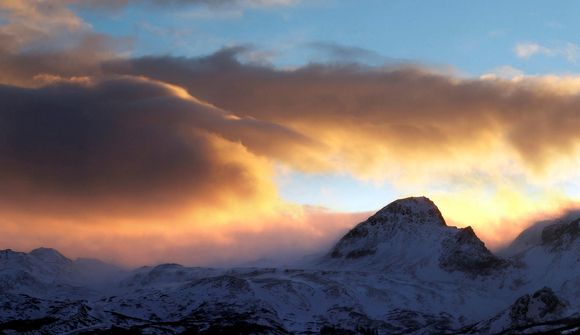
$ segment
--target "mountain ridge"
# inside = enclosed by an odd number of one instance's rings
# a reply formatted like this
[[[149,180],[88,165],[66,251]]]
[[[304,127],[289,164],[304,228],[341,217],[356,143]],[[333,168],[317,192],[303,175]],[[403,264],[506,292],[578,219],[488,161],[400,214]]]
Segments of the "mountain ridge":
[[[495,334],[525,330],[530,332],[567,331],[580,330],[580,240],[578,236],[578,222],[568,218],[546,225],[531,242],[512,256],[501,258],[489,251],[471,227],[460,228],[448,226],[436,205],[424,196],[398,200],[384,207],[349,231],[324,255],[304,266],[284,267],[209,268],[189,267],[169,263],[127,271],[116,270],[99,261],[67,258],[54,249],[40,248],[27,253],[4,250],[0,254],[0,334],[18,330],[36,334],[126,332],[156,334],[178,334],[182,333],[209,334],[228,330],[243,334],[319,334],[328,333],[361,334],[374,333],[381,334],[404,333],[413,334],[452,333]],[[102,285],[94,285],[96,273],[110,271],[109,275],[98,278]]]

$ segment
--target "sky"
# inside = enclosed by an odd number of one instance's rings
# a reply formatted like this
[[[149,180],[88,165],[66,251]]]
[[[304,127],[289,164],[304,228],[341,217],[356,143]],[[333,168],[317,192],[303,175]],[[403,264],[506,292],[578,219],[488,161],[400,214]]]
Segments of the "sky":
[[[471,226],[489,248],[501,248],[531,223],[578,208],[580,201],[580,67],[579,2],[563,1],[555,5],[544,2],[476,1],[201,0],[24,0],[0,2],[0,185],[0,247],[27,250],[42,246],[53,247],[72,257],[94,257],[129,266],[166,262],[200,265],[238,264],[258,259],[288,259],[322,251],[356,223],[397,198],[425,195],[437,203],[449,225]]]

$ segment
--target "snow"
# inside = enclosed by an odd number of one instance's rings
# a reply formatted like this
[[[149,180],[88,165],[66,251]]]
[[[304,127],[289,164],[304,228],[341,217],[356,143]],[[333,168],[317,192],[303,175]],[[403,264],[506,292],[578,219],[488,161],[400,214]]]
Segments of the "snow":
[[[70,260],[54,249],[40,248],[28,253],[3,250],[0,255],[0,324],[12,320],[27,320],[51,317],[59,321],[42,326],[44,333],[53,334],[91,329],[107,329],[113,325],[153,333],[177,333],[193,328],[202,330],[212,326],[229,327],[231,322],[247,322],[275,334],[281,329],[296,333],[319,332],[322,326],[355,330],[359,327],[377,330],[381,333],[439,333],[453,330],[468,333],[497,333],[521,326],[534,328],[536,323],[573,317],[580,311],[580,244],[571,221],[558,222],[565,228],[553,230],[549,240],[543,239],[544,227],[523,234],[515,241],[509,258],[501,259],[492,254],[478,238],[472,229],[447,226],[437,207],[428,198],[406,198],[388,205],[352,229],[327,254],[293,268],[275,268],[253,267],[222,269],[187,267],[176,264],[166,264],[126,271],[96,260]]]

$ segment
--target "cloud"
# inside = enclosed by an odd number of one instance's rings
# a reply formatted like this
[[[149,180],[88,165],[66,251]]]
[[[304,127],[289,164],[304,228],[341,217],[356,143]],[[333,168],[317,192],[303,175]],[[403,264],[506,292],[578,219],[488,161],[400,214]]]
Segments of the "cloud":
[[[293,150],[278,151],[275,161],[306,173],[324,173],[347,174],[354,178],[389,183],[401,196],[423,194],[433,197],[455,225],[471,225],[494,247],[506,242],[529,223],[529,218],[554,213],[577,200],[560,186],[563,181],[579,179],[576,167],[580,162],[580,115],[576,107],[580,102],[580,80],[575,77],[539,77],[517,76],[511,79],[488,77],[480,79],[461,78],[413,65],[374,67],[357,64],[312,64],[290,70],[239,62],[238,49],[226,49],[207,57],[193,58],[150,57],[106,64],[104,71],[110,73],[139,74],[184,87],[190,93],[226,110],[235,110],[236,114],[282,125],[317,142],[319,146],[303,154]]]
[[[73,2],[79,5],[93,8],[110,9],[119,9],[129,5],[142,6],[157,6],[161,7],[168,6],[180,6],[203,5],[216,9],[234,6],[249,7],[261,7],[288,6],[296,3],[300,0],[75,0]]]
[[[525,73],[521,70],[508,65],[504,65],[494,69],[490,72],[482,75],[479,79],[498,79],[498,78],[511,80],[524,77]]]
[[[83,20],[75,11],[79,6],[94,9],[120,9],[129,5],[142,6],[174,6],[203,5],[210,11],[218,10],[222,14],[226,11],[244,13],[242,8],[288,6],[298,2],[294,0],[222,0],[218,1],[200,0],[123,0],[119,1],[99,0],[59,0],[49,1],[24,0],[0,2],[0,83],[32,87],[42,85],[37,79],[53,75],[64,77],[98,76],[102,74],[100,67],[103,62],[129,56],[134,40],[130,37],[114,37],[94,31],[91,25]],[[167,29],[148,24],[141,24],[140,28],[146,30],[150,33],[178,40],[192,32],[186,29]],[[253,49],[246,48],[246,57],[262,60],[270,57],[267,53],[259,52]],[[181,11],[180,15],[197,15]]]
[[[5,211],[16,208],[28,208],[36,211],[68,216],[88,211],[95,215],[148,216],[160,209],[160,215],[190,206],[213,208],[227,207],[228,202],[238,202],[241,198],[250,203],[277,199],[269,163],[247,151],[244,145],[252,146],[254,153],[272,156],[281,139],[283,144],[293,146],[309,145],[308,139],[279,125],[247,118],[240,118],[197,100],[176,87],[139,78],[116,78],[94,82],[59,82],[40,88],[0,87],[0,100],[4,106],[0,113],[0,182],[3,186],[0,192],[1,206]]]
[[[355,177],[387,180],[404,193],[431,195],[454,224],[472,226],[493,245],[499,245],[522,228],[530,211],[553,212],[570,200],[551,187],[563,179],[575,177],[578,139],[576,107],[580,85],[576,78],[461,79],[415,67],[376,68],[359,65],[311,65],[291,71],[236,61],[237,50],[225,50],[204,58],[144,58],[107,63],[101,76],[69,78],[47,75],[41,88],[0,87],[0,100],[5,108],[0,111],[0,183],[5,236],[24,235],[21,244],[7,239],[5,245],[23,248],[41,243],[61,248],[72,255],[92,254],[133,264],[153,260],[202,264],[235,262],[270,255],[287,257],[315,250],[317,245],[326,245],[356,221],[355,216],[320,213],[280,200],[274,182],[273,163],[308,172],[347,173]],[[562,169],[538,179],[528,172],[539,165]],[[52,234],[56,231],[67,231],[76,238]],[[284,235],[284,242],[269,243]]]
[[[119,224],[109,226],[101,224],[85,225],[47,221],[35,216],[32,222],[0,219],[3,233],[0,237],[0,245],[18,250],[31,250],[41,245],[48,245],[57,248],[69,257],[97,257],[102,260],[127,266],[138,266],[174,262],[186,265],[205,266],[230,266],[260,260],[275,264],[284,264],[300,259],[306,255],[323,253],[356,223],[368,218],[369,213],[348,213],[330,212],[321,208],[297,207],[289,211],[284,211],[272,216],[262,216],[256,213],[252,217],[232,218],[228,225],[205,230],[203,226],[192,224],[186,225],[174,222],[164,225],[163,229],[139,228],[139,222],[133,222],[131,226]],[[28,229],[22,230],[21,223],[27,224]]]
[[[261,146],[266,153],[284,137],[284,144],[301,143],[307,139],[283,127],[254,119],[240,118],[193,98],[177,87],[141,78],[119,77],[100,80],[70,80],[53,78],[53,83],[39,88],[0,86],[0,100],[4,108],[0,112],[0,207],[3,214],[0,223],[3,228],[2,246],[22,249],[41,244],[61,248],[73,255],[102,256],[129,264],[169,261],[178,253],[187,262],[204,262],[228,259],[239,260],[264,252],[264,248],[242,253],[232,239],[239,235],[257,239],[261,231],[277,231],[282,218],[299,216],[302,210],[279,199],[273,180],[273,168],[270,161],[247,150],[243,143],[252,143],[254,151]],[[294,228],[294,236],[286,235],[289,240],[299,244],[296,253],[316,245],[297,237],[313,227]],[[197,253],[187,259],[185,249]],[[17,233],[20,239],[5,239]],[[142,252],[129,252],[133,248],[141,248]],[[317,236],[316,242],[329,237]],[[160,251],[155,258],[151,251]],[[269,244],[270,252],[276,246]]]
[[[544,53],[548,53],[550,49],[543,47],[536,43],[519,43],[514,47],[514,51],[519,58],[529,58],[529,57],[541,52]]]
[[[514,48],[514,52],[518,58],[527,59],[533,56],[538,55],[542,55],[548,57],[558,57],[563,58],[570,63],[576,63],[580,54],[580,46],[573,43],[568,42],[562,45],[551,47],[547,47],[534,42],[523,42],[517,44]]]
[[[419,161],[429,161],[429,170],[453,162],[466,166],[475,166],[484,158],[505,155],[500,159],[520,160],[529,171],[541,172],[559,157],[574,157],[578,150],[580,117],[575,105],[580,102],[577,86],[564,78],[555,81],[548,78],[522,78],[518,80],[461,79],[414,66],[392,67],[367,67],[360,65],[311,65],[292,70],[281,70],[266,66],[243,64],[237,60],[238,49],[226,49],[207,57],[194,58],[149,57],[108,64],[105,68],[110,73],[139,74],[184,87],[192,94],[227,110],[235,110],[237,114],[285,125],[299,133],[308,134],[323,144],[317,165],[309,165],[294,156],[282,158],[290,165],[308,171],[325,171],[348,172],[369,177],[384,176],[397,168],[398,163],[406,162],[398,173],[417,175]]]
[[[113,38],[106,35],[93,32],[89,24],[85,22],[69,8],[71,1],[65,0],[43,1],[23,0],[21,1],[6,1],[0,2],[0,83],[30,86],[36,86],[40,84],[34,78],[38,76],[49,75],[57,75],[66,77],[95,75],[99,74],[99,66],[100,62],[118,57],[126,52],[131,44],[130,38]]]

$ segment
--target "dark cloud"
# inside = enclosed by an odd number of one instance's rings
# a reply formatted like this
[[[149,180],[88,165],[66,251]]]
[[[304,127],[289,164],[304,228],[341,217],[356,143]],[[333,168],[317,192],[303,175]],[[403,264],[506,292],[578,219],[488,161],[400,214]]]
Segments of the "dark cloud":
[[[219,205],[222,199],[239,198],[253,199],[266,189],[270,192],[273,188],[267,177],[270,172],[264,167],[254,162],[257,158],[246,152],[242,145],[251,146],[257,152],[267,153],[283,139],[284,144],[300,143],[308,140],[280,126],[251,119],[241,119],[187,96],[177,88],[141,79],[119,78],[94,83],[60,83],[41,88],[31,89],[0,86],[0,99],[3,107],[0,111],[0,197],[4,205],[19,203],[21,207],[50,206],[59,203],[72,210],[92,208],[98,210],[143,210],[145,204],[166,210],[188,204]],[[276,197],[274,191],[268,196]]]

